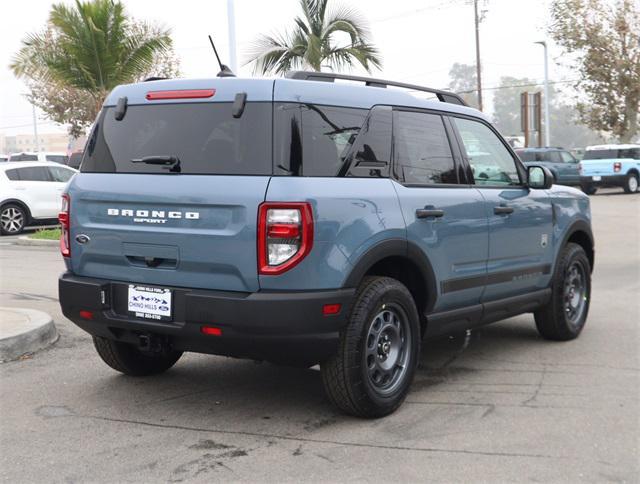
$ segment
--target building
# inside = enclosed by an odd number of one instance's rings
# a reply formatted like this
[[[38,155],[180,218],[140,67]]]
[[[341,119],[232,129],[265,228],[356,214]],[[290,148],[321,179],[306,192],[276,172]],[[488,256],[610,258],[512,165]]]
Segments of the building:
[[[31,152],[38,151],[38,147],[36,141],[34,134],[20,134],[11,136],[7,136],[0,134],[0,153]],[[42,133],[38,135],[39,143],[39,151],[60,152],[67,153],[70,139],[68,133]]]

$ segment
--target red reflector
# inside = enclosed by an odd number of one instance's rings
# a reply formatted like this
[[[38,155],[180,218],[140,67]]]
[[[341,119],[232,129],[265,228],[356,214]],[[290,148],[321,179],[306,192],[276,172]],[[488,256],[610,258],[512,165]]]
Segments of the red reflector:
[[[216,91],[215,89],[194,89],[192,90],[178,90],[156,91],[151,91],[146,94],[146,99],[149,100],[184,99],[193,98],[209,98],[214,96]]]
[[[277,223],[268,225],[267,237],[274,238],[291,239],[299,237],[300,233],[300,228],[298,224],[286,224]]]
[[[203,334],[215,336],[220,336],[222,335],[222,331],[220,328],[208,326],[201,326],[201,331]]]
[[[93,319],[93,312],[85,310],[81,310],[79,313],[79,315],[82,319],[91,320]]]
[[[328,315],[334,315],[339,313],[341,309],[341,304],[325,304],[323,307],[323,315],[327,316]]]

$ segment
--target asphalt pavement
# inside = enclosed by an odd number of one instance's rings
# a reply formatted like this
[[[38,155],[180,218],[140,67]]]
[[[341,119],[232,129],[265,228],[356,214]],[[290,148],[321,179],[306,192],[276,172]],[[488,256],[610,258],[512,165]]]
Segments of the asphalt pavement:
[[[139,380],[119,375],[103,364],[93,349],[90,337],[61,316],[57,300],[57,277],[64,267],[56,248],[17,246],[10,237],[0,239],[0,306],[29,308],[48,312],[54,319],[61,337],[53,346],[30,357],[0,365],[0,479],[6,482],[200,482],[223,481],[279,482],[364,480],[371,481],[503,482],[540,481],[640,482],[640,195],[623,195],[617,190],[591,196],[596,240],[596,258],[591,309],[587,325],[579,340],[563,343],[546,342],[537,335],[532,315],[523,315],[470,333],[424,344],[415,383],[404,406],[390,417],[372,421],[351,418],[338,413],[323,396],[319,372],[188,353],[166,374]]]

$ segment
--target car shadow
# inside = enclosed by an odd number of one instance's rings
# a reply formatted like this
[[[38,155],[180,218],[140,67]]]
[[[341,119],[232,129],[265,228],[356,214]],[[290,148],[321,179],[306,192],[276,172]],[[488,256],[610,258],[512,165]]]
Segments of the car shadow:
[[[207,430],[233,429],[245,432],[269,435],[277,427],[278,433],[312,431],[349,418],[343,415],[329,403],[323,392],[320,372],[315,368],[292,368],[264,362],[259,364],[250,361],[202,355],[187,354],[166,374],[144,378],[135,378],[113,373],[106,367],[101,368],[99,377],[83,383],[83,407],[93,409],[85,416],[106,419],[121,419],[155,425],[176,425]],[[542,342],[530,320],[522,316],[511,320],[464,333],[455,334],[423,343],[418,369],[409,398],[423,392],[427,395],[431,386],[441,387],[455,381],[458,376],[481,371],[488,360],[500,361],[503,354],[522,354]]]

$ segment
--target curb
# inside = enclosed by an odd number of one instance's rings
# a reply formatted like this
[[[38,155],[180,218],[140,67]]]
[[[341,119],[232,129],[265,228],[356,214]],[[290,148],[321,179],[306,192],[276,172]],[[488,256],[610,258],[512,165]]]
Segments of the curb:
[[[0,307],[0,358],[0,362],[10,361],[45,348],[55,342],[58,338],[58,333],[50,315],[41,311],[18,308]]]
[[[15,241],[15,245],[32,246],[38,246],[55,247],[59,246],[59,240],[33,239],[28,236],[20,236]]]

